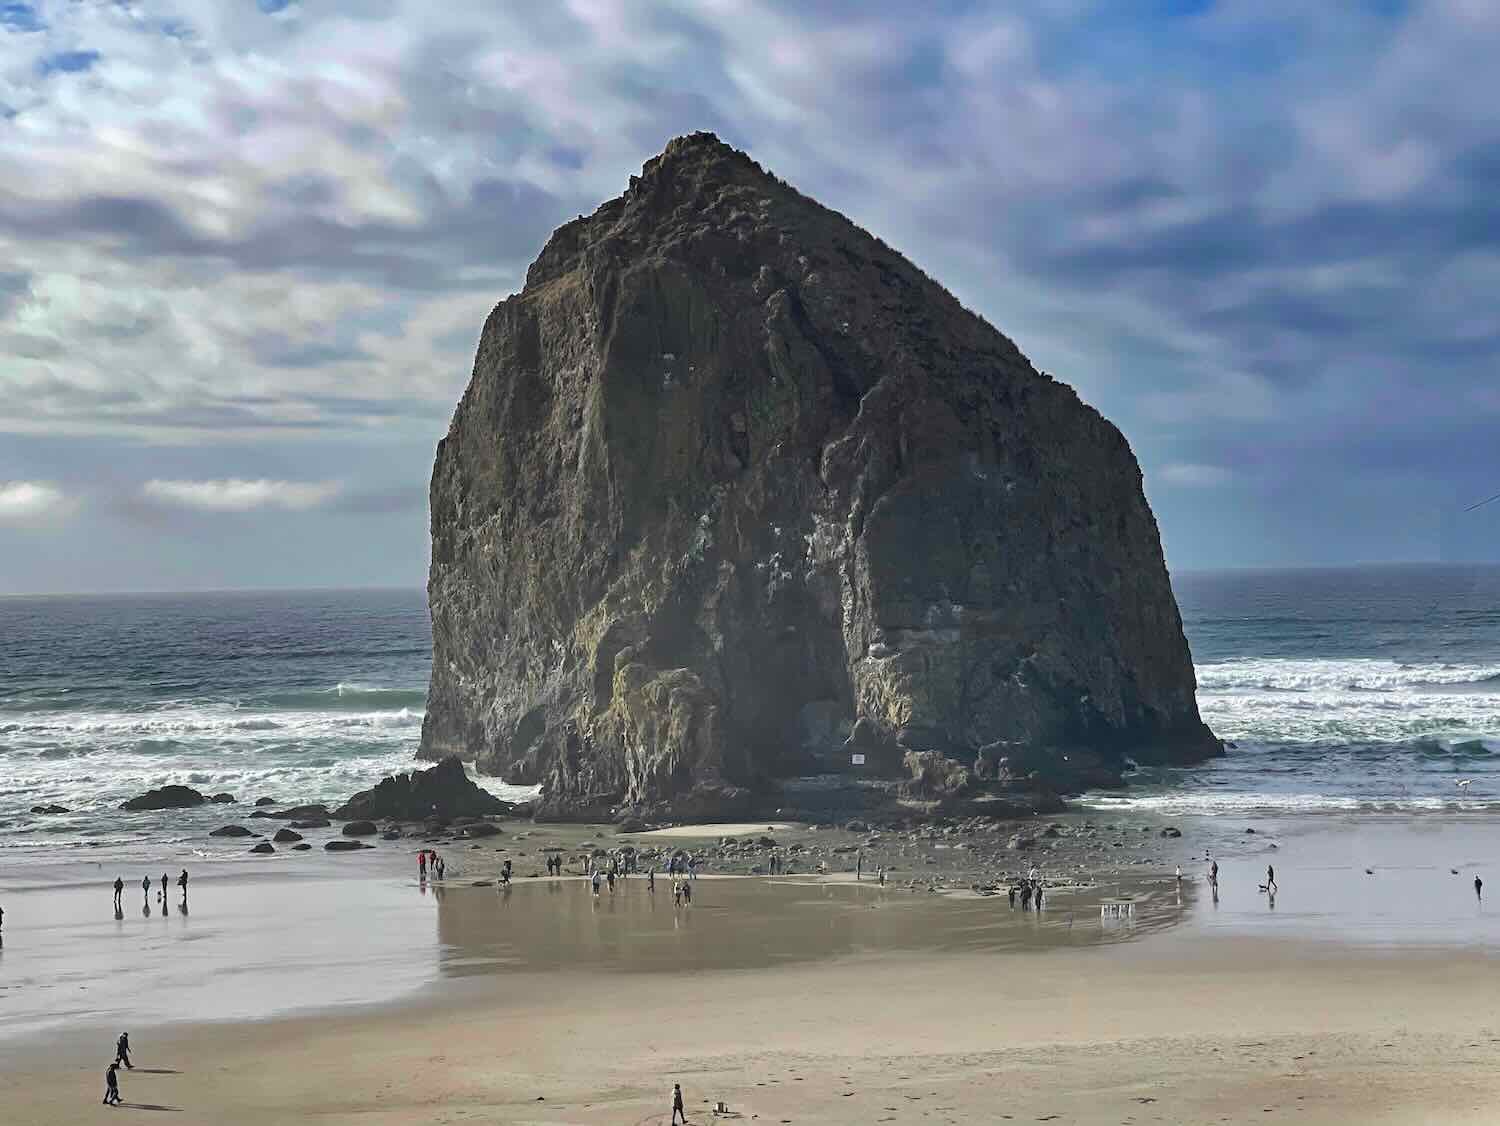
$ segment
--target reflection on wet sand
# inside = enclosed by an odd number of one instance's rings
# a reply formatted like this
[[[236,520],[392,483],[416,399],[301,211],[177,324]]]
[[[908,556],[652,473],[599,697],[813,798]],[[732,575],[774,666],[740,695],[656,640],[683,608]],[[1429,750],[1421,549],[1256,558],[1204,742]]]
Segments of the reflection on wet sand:
[[[691,906],[674,908],[670,888],[660,881],[653,895],[642,878],[620,880],[616,893],[595,897],[582,879],[528,881],[508,896],[492,888],[452,887],[440,898],[437,913],[442,971],[454,976],[521,968],[540,970],[570,967],[595,967],[652,972],[715,969],[746,969],[862,953],[905,950],[962,951],[1047,949],[1118,941],[1166,929],[1187,915],[1193,891],[1142,893],[1129,917],[1101,919],[1099,890],[1053,891],[1041,913],[1009,907],[1005,896],[937,896],[874,886],[765,879],[697,880]]]

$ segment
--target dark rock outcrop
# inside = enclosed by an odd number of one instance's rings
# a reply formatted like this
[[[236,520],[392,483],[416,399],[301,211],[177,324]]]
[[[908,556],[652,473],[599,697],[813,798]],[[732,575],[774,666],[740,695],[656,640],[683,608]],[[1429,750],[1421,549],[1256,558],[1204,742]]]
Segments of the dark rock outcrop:
[[[270,854],[276,851],[272,843],[267,841],[262,841],[253,846],[249,851],[253,854]]]
[[[368,819],[377,818],[414,821],[433,817],[452,818],[503,814],[509,811],[509,805],[480,787],[467,777],[461,762],[456,756],[448,756],[431,768],[386,778],[372,789],[358,793],[335,812],[335,817]]]
[[[343,825],[342,834],[347,837],[373,836],[379,831],[374,822],[367,820],[355,820]]]
[[[272,840],[277,843],[294,843],[303,840],[303,835],[289,828],[282,828],[274,834]]]
[[[304,819],[312,820],[327,819],[331,814],[325,805],[318,803],[301,805],[278,810],[266,808],[258,809],[250,814],[251,819],[274,819],[294,821]]]
[[[128,800],[120,805],[121,810],[133,811],[190,808],[206,803],[207,799],[201,792],[189,787],[178,785],[168,785]]]
[[[934,752],[967,767],[988,746],[983,770],[1003,782],[1010,753],[1057,757],[1078,746],[1113,764],[1193,762],[1222,750],[1197,714],[1193,671],[1137,462],[1118,430],[900,255],[707,134],[673,140],[620,197],[556,231],[528,273],[525,289],[497,306],[484,327],[471,381],[439,446],[431,484],[433,664],[421,756],[473,755],[484,771],[545,785],[536,816],[732,816],[771,804],[776,779],[840,768],[896,777],[907,751]]]
[[[370,847],[357,840],[332,840],[325,843],[324,847],[326,851],[353,851],[365,848]]]
[[[217,804],[234,804],[237,800],[234,795],[226,792],[223,792],[212,795],[208,800],[212,803]]]
[[[71,812],[70,808],[54,803],[45,805],[36,805],[31,808],[30,812],[34,814],[45,815],[65,814]]]
[[[247,828],[236,824],[232,824],[213,829],[208,835],[212,837],[235,837],[240,838],[256,836],[254,832]]]

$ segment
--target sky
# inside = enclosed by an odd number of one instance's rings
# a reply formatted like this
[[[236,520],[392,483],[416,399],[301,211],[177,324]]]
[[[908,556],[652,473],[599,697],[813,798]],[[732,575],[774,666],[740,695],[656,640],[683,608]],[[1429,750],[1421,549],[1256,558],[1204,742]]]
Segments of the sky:
[[[1490,0],[1023,0],[1002,4],[890,0],[696,0],[688,2],[389,0],[0,0],[0,593],[419,584],[426,578],[428,475],[490,307],[515,290],[553,227],[610,199],[671,136],[707,128],[901,250],[1119,425],[1139,457],[1172,569],[1500,558],[1500,506],[1462,511],[1500,490],[1500,65],[1500,5]]]

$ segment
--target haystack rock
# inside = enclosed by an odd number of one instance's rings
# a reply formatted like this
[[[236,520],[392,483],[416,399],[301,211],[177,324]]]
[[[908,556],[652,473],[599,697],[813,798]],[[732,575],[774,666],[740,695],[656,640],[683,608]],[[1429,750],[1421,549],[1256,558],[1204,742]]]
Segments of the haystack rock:
[[[775,801],[778,779],[831,770],[899,774],[906,751],[931,751],[968,766],[984,751],[997,778],[1081,752],[1115,762],[1188,763],[1222,751],[1197,714],[1193,670],[1137,461],[1118,430],[900,255],[707,133],[675,139],[618,198],[557,230],[529,271],[524,290],[500,303],[485,323],[471,380],[438,451],[431,484],[433,668],[421,755],[475,758],[482,770],[544,785],[544,812],[731,816]]]

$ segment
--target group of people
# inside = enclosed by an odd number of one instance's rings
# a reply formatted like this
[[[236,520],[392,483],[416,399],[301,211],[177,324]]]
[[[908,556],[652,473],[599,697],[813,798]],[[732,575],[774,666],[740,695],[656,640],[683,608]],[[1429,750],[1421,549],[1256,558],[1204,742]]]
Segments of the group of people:
[[[425,881],[430,868],[435,879],[443,879],[445,875],[445,860],[433,849],[424,849],[418,852],[419,878]]]
[[[113,884],[113,904],[117,916],[123,913],[122,898],[125,885],[123,879],[118,876]],[[182,901],[185,905],[187,899],[189,876],[185,867],[177,879],[177,885],[181,889]],[[158,902],[166,903],[169,886],[169,875],[163,872],[160,877],[161,889],[157,896]],[[141,884],[145,901],[149,907],[153,882],[152,877],[148,875],[142,878]]]
[[[115,1058],[107,1068],[105,1073],[106,1089],[102,1105],[119,1105],[122,1100],[117,1077],[118,1069],[122,1064],[128,1069],[134,1070],[129,1055],[130,1047],[128,1033],[122,1033],[117,1040]]]
[[[1026,877],[1010,885],[1008,889],[1009,905],[1014,908],[1019,894],[1022,910],[1030,910],[1034,904],[1036,910],[1040,911],[1043,907],[1044,887],[1038,868],[1033,866]]]

